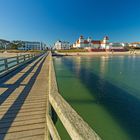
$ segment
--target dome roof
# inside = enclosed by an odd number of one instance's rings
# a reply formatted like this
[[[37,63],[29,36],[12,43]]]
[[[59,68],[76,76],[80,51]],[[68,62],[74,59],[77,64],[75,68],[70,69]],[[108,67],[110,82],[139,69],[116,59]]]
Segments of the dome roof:
[[[80,38],[81,39],[85,38],[81,35]]]
[[[105,36],[104,39],[109,40],[109,37],[107,36]]]

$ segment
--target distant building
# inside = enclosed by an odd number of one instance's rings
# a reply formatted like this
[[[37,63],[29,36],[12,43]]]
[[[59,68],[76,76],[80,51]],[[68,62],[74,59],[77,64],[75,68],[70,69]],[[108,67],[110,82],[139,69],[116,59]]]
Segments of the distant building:
[[[140,48],[140,42],[132,42],[134,43],[130,43],[130,45],[131,47]]]
[[[61,50],[66,49],[70,49],[70,43],[66,41],[61,41],[60,40],[56,41],[56,43],[54,44],[54,48],[52,49]]]
[[[113,51],[111,50],[118,51],[122,51],[126,50],[127,46],[128,48],[130,44],[128,43],[111,43],[109,42],[109,38],[110,37],[106,36],[101,40],[94,40],[90,37],[89,37],[86,39],[85,40],[83,36],[80,36],[78,40],[77,39],[76,43],[73,44],[72,48],[77,48],[86,49],[90,51]]]
[[[122,43],[122,46],[127,47],[131,46],[130,45],[130,43]]]
[[[76,43],[73,44],[73,48],[77,48],[90,49],[105,49],[109,47],[109,39],[106,35],[103,39],[104,40],[94,40],[90,37],[86,39],[85,40],[83,36],[80,36],[78,40],[77,39]]]
[[[109,50],[120,51],[124,51],[128,49],[130,44],[128,43],[122,43],[116,42],[114,43],[109,43]]]
[[[39,42],[35,42],[25,41],[21,41],[21,47],[19,47],[19,50],[45,50],[47,46],[46,45],[45,43]]]
[[[123,49],[124,48],[124,44],[122,43],[110,43],[109,46],[110,49]]]

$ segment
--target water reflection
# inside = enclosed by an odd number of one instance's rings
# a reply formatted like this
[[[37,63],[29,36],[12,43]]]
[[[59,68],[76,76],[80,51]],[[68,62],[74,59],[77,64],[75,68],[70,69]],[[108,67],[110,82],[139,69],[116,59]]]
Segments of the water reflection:
[[[100,68],[101,78],[103,79],[107,70],[108,70],[107,67],[108,67],[108,63],[107,59],[110,57],[107,56],[101,56],[100,59],[101,59],[100,62]]]
[[[128,61],[128,57],[122,57],[118,59],[118,58],[111,58],[102,57],[97,60],[98,64],[93,60],[89,61],[89,57],[85,62],[85,58],[83,59],[82,60],[81,57],[76,60],[72,59],[66,59],[66,57],[63,61],[63,64],[72,72],[77,76],[88,90],[90,90],[91,95],[95,96],[98,101],[108,112],[117,122],[130,136],[132,140],[139,140],[140,138],[140,110],[139,112],[140,104],[140,100],[134,96],[136,92],[139,94],[137,91],[139,91],[139,87],[135,86],[134,87],[134,83],[140,82],[138,81],[140,77],[138,78],[137,74],[133,73],[140,67],[136,65],[136,63],[140,64],[140,62],[138,62],[140,59],[134,61],[130,58]],[[134,76],[136,81],[131,82],[131,80]],[[131,87],[136,90],[132,93]],[[122,77],[124,78],[124,81],[121,81]],[[122,70],[123,72],[123,76],[121,76],[122,74]],[[108,76],[111,79],[107,79]],[[133,76],[131,75],[129,74],[133,74]]]

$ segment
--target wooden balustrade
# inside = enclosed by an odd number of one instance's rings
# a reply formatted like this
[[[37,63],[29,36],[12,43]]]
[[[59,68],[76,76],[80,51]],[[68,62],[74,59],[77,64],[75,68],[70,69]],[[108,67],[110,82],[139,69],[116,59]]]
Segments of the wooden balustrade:
[[[1,76],[6,73],[13,69],[14,68],[27,62],[33,59],[38,56],[42,55],[43,54],[36,55],[38,54],[27,54],[25,55],[21,55],[13,57],[6,58],[0,59],[0,76]]]

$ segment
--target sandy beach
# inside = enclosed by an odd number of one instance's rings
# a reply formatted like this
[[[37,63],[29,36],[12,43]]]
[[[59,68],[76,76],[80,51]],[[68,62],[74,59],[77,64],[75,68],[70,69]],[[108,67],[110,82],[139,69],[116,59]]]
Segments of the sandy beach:
[[[140,50],[138,50],[134,52],[126,51],[128,52],[112,52],[114,53],[110,52],[72,52],[64,53],[56,52],[55,51],[56,55],[69,56],[90,56],[105,55],[140,55]]]
[[[28,54],[30,53],[13,53],[3,52],[5,53],[0,53],[0,58],[4,58],[13,57],[19,55],[23,55]]]

